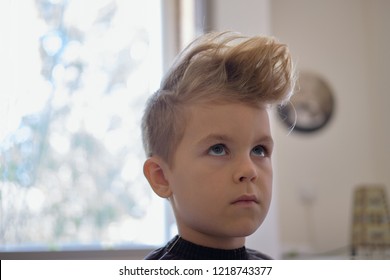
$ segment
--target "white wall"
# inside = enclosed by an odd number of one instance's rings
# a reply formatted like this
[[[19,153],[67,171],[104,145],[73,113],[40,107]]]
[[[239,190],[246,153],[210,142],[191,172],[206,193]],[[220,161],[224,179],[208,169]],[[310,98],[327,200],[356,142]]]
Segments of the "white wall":
[[[246,35],[270,34],[270,11],[269,0],[206,0],[210,6],[209,7],[212,11],[212,16],[209,20],[213,30],[223,31],[227,30],[240,32]]]
[[[331,123],[321,131],[310,135],[288,134],[284,126],[275,119],[273,129],[276,143],[274,197],[271,212],[265,224],[253,238],[249,240],[249,245],[278,258],[280,254],[293,250],[317,253],[349,245],[350,231],[352,192],[357,185],[364,183],[384,183],[390,193],[390,150],[387,146],[390,141],[390,126],[387,122],[390,118],[390,92],[387,81],[390,77],[388,69],[390,62],[390,20],[387,14],[390,9],[390,1],[382,0],[327,0],[261,0],[213,0],[211,5],[212,17],[210,21],[212,30],[235,30],[248,35],[261,34],[272,34],[288,44],[298,65],[298,69],[312,70],[320,74],[329,82],[335,93],[336,103],[336,111]],[[302,203],[302,195],[310,194],[313,199],[310,203]]]
[[[318,133],[311,135],[286,135],[286,131],[279,123],[276,127],[275,132],[278,147],[277,168],[279,175],[279,204],[281,239],[283,251],[298,250],[312,252],[321,252],[339,248],[348,245],[350,241],[352,191],[357,185],[367,183],[380,183],[390,187],[390,150],[387,146],[390,141],[390,131],[389,118],[390,92],[386,82],[390,77],[387,67],[390,63],[389,51],[390,43],[390,19],[384,14],[390,12],[390,2],[383,0],[366,1],[362,0],[330,0],[326,1],[300,0],[273,0],[271,8],[271,18],[272,34],[288,43],[300,69],[309,69],[321,74],[331,85],[334,90],[337,104],[335,116],[330,125]],[[300,197],[306,193],[313,195],[313,201],[305,205]]]

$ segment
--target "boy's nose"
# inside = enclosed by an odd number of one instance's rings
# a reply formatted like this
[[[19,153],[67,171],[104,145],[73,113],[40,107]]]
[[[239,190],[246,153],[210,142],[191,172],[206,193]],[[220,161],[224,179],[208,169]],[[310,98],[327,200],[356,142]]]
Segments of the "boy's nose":
[[[258,175],[256,166],[254,162],[253,162],[251,158],[247,158],[238,162],[237,165],[234,176],[234,180],[236,183],[251,182],[255,181],[256,180]]]

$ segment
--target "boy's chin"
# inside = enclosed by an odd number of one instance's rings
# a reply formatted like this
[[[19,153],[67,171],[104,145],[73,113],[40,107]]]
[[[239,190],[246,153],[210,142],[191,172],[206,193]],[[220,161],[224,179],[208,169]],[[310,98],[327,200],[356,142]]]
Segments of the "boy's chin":
[[[261,226],[259,225],[250,225],[246,226],[243,226],[235,229],[230,232],[230,235],[236,237],[246,237],[251,235]]]

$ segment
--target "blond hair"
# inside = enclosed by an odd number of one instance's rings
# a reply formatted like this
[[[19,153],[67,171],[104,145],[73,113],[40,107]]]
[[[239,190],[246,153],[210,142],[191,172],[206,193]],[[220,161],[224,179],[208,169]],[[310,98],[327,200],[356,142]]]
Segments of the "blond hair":
[[[201,36],[192,43],[180,54],[162,82],[160,89],[148,100],[142,122],[142,128],[144,148],[147,156],[157,155],[169,164],[172,164],[174,152],[183,135],[186,121],[183,109],[186,105],[201,102],[221,101],[246,103],[251,105],[262,104],[278,104],[286,102],[292,93],[295,81],[293,65],[287,46],[277,42],[274,38],[261,36],[247,37],[231,32],[211,33]]]

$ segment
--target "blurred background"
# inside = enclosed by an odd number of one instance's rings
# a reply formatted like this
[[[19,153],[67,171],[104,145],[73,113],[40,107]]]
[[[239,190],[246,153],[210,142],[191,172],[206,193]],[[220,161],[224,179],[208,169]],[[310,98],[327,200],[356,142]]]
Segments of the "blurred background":
[[[142,174],[143,154],[139,126],[145,100],[158,88],[160,79],[176,54],[190,41],[203,32],[215,30],[232,30],[248,35],[273,35],[290,47],[298,72],[309,79],[299,80],[298,98],[292,101],[296,109],[297,129],[292,130],[288,115],[272,111],[272,125],[276,147],[274,159],[274,195],[271,210],[264,224],[248,241],[248,245],[276,258],[339,259],[350,258],[355,235],[363,236],[358,227],[363,219],[356,219],[357,201],[353,196],[358,187],[383,188],[379,198],[372,203],[382,215],[375,236],[382,241],[373,245],[378,254],[365,254],[362,258],[387,258],[390,239],[388,209],[390,178],[390,151],[387,146],[390,141],[389,111],[390,97],[388,86],[390,58],[390,18],[386,16],[390,10],[390,2],[385,0],[294,0],[151,0],[145,1],[121,0],[25,0],[21,1],[1,0],[0,5],[0,80],[0,258],[118,258],[139,259],[152,249],[165,243],[175,232],[174,220],[165,202],[152,194]],[[331,96],[331,104],[323,110],[320,96],[325,91]],[[322,118],[325,109],[327,117]]]

